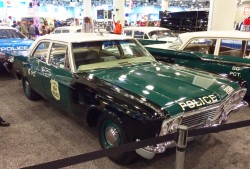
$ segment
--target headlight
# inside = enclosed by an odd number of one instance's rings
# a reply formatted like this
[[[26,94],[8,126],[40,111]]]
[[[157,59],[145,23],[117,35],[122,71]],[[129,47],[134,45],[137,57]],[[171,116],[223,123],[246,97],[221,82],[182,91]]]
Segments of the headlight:
[[[241,98],[244,98],[246,94],[247,90],[248,89],[242,89],[239,93]]]
[[[9,62],[13,63],[14,61],[14,57],[12,56],[11,55],[8,59]]]
[[[1,52],[0,53],[0,60],[1,58],[4,59],[5,57],[5,53]]]
[[[164,120],[164,121],[161,128],[160,136],[161,136],[165,135],[169,133],[173,133],[177,131],[179,124],[180,126],[181,120],[183,118],[179,117],[177,117],[173,119]]]
[[[175,119],[174,121],[172,121],[171,125],[170,125],[168,130],[169,130],[170,133],[172,133],[176,132],[180,123],[180,118]]]

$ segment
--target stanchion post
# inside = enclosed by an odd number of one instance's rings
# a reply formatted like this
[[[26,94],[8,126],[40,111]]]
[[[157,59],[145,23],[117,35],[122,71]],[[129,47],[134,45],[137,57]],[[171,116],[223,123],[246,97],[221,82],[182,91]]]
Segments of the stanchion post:
[[[184,125],[180,125],[178,128],[178,136],[176,148],[176,160],[175,169],[184,169],[185,152],[187,144],[188,132],[188,128],[185,126]]]

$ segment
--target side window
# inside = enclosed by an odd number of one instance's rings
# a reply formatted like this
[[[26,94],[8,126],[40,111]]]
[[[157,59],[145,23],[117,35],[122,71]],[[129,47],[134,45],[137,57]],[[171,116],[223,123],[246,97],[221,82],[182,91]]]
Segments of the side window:
[[[68,55],[67,46],[66,44],[54,43],[53,42],[50,54],[49,63],[50,64],[53,66],[58,67],[69,70],[70,68],[69,60]]]
[[[139,31],[135,31],[134,34],[134,38],[139,39],[143,39],[144,33],[144,32]]]
[[[133,37],[132,36],[132,30],[124,30],[124,34],[127,36]]]
[[[1,29],[0,32],[0,39],[6,39],[7,37],[6,31],[3,29]]]
[[[46,58],[47,56],[48,50],[50,43],[51,42],[41,42],[37,47],[31,57],[37,58],[38,59],[44,62],[46,62]]]
[[[219,50],[219,56],[228,56],[241,57],[245,56],[244,57],[249,55],[249,50],[247,46],[248,46],[246,41],[241,40],[223,39],[222,38]]]
[[[61,33],[61,30],[55,30],[54,34],[55,33],[58,34],[56,33]]]
[[[67,30],[62,30],[62,33],[69,33],[71,31]]]
[[[214,54],[215,47],[216,43],[216,39],[212,39],[200,38],[195,38],[194,40],[193,38],[183,50],[188,51],[196,51],[206,54]]]

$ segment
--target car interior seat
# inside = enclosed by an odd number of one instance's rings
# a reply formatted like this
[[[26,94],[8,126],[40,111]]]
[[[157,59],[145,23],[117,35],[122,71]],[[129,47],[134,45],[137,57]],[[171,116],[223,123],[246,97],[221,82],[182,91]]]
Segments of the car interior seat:
[[[99,56],[98,52],[97,52],[93,50],[84,50],[86,51],[82,51],[74,53],[74,55],[75,63],[77,70],[79,66],[82,65],[91,64],[100,62],[101,58],[100,60]]]

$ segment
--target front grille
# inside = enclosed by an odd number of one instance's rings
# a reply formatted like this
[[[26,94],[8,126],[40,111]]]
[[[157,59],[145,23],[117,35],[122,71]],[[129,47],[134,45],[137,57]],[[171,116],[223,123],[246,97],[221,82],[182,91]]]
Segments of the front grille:
[[[208,111],[207,111],[195,114],[193,114],[185,116],[185,114],[182,118],[182,120],[181,124],[187,126],[188,128],[192,128],[197,126],[204,125],[208,120],[212,120],[213,119],[217,116],[218,116],[218,112],[216,108],[213,109]]]
[[[217,121],[221,116],[222,115],[227,115],[233,110],[234,110],[241,101],[244,95],[245,91],[243,90],[239,90],[232,93],[231,94],[224,102],[218,105],[218,104],[211,106],[210,107],[210,108],[198,111],[188,113],[183,115],[182,118],[181,124],[187,126],[188,128],[192,128],[203,125],[203,126],[209,122],[210,123],[217,122]]]

